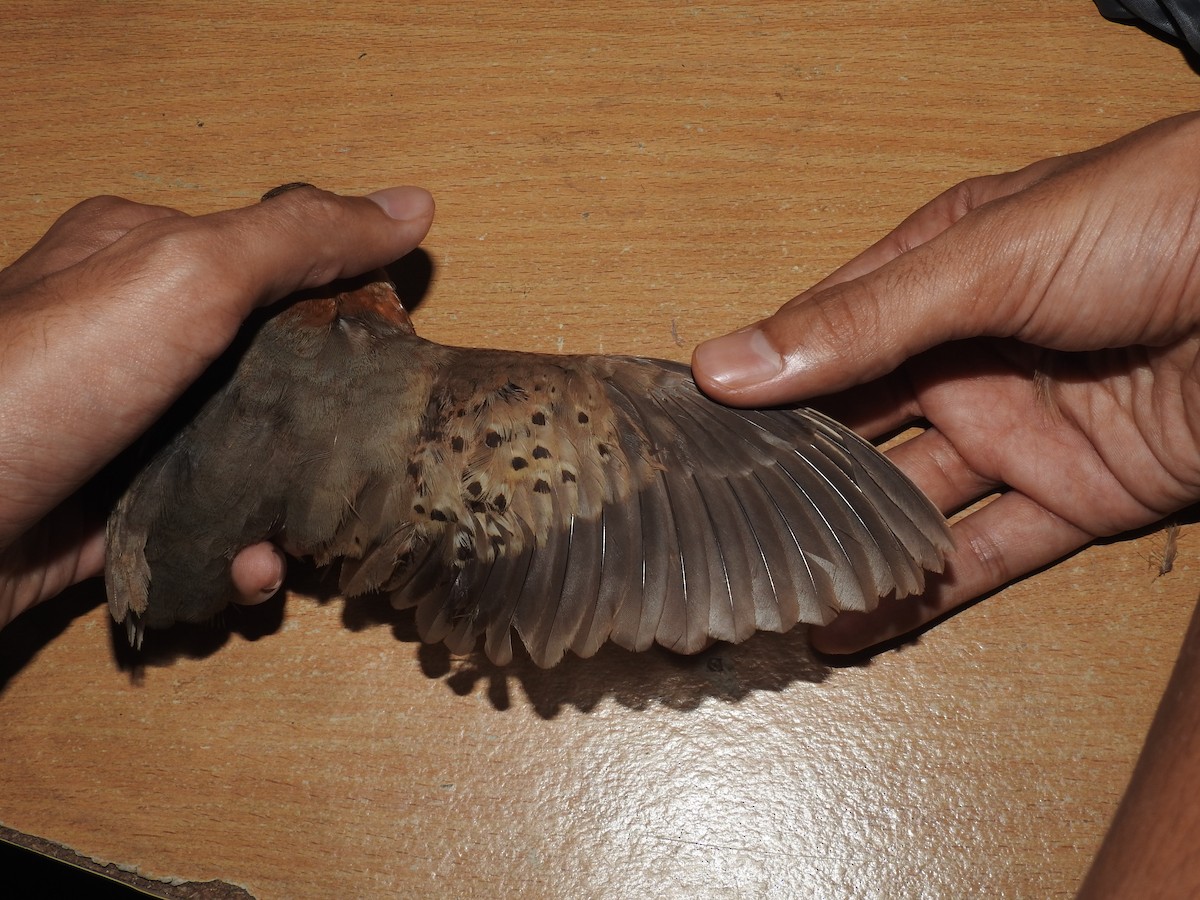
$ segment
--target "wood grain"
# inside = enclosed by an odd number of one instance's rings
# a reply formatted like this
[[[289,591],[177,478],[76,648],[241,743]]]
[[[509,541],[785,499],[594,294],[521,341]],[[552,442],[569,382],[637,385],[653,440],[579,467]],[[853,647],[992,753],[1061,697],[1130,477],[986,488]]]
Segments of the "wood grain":
[[[131,670],[92,584],[25,616],[0,636],[0,823],[157,878],[222,879],[259,897],[388,896],[1071,896],[1122,792],[1196,598],[1196,531],[1184,527],[1173,572],[1157,578],[1161,533],[1092,548],[969,609],[912,644],[860,666],[828,670],[810,658],[803,635],[765,636],[691,660],[613,650],[545,672],[520,664],[504,670],[417,644],[410,620],[366,604],[346,604],[311,577],[282,606],[236,619],[233,632],[164,642],[145,665]],[[14,260],[74,201],[109,192],[198,214],[249,202],[272,185],[300,179],[347,193],[412,182],[434,191],[440,211],[426,247],[433,277],[415,324],[434,340],[540,350],[631,352],[686,360],[694,343],[767,314],[957,180],[1088,147],[1197,104],[1200,82],[1175,49],[1100,18],[1090,2],[831,3],[364,3],[32,4],[6,12],[0,102],[0,260]]]

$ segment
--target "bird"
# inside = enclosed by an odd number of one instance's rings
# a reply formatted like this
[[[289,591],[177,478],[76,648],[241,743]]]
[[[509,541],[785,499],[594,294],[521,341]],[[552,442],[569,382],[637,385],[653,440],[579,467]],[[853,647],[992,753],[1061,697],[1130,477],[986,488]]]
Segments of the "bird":
[[[812,408],[739,409],[719,404],[700,392],[686,364],[631,356],[546,354],[442,345],[419,337],[387,273],[378,271],[291,298],[249,323],[210,374],[210,384],[178,402],[107,521],[105,581],[111,615],[140,649],[146,630],[211,620],[235,597],[230,564],[240,549],[265,540],[321,566],[340,564],[339,591],[347,597],[384,591],[398,610],[413,607],[421,639],[465,655],[480,645],[496,665],[510,664],[518,641],[538,667],[553,667],[568,652],[589,658],[608,640],[635,652],[657,645],[689,655],[717,641],[742,642],[758,631],[785,632],[801,623],[824,624],[842,610],[870,611],[882,596],[920,594],[928,572],[941,572],[952,542],[945,518],[914,484],[867,440]]]

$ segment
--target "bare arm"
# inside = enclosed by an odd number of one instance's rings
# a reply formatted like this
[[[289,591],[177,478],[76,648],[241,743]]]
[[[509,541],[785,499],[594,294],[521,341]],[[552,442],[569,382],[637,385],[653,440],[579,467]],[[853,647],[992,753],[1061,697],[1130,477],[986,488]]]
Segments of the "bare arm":
[[[1200,896],[1200,797],[1196,796],[1200,782],[1200,605],[1193,616],[1179,656],[1123,800],[1078,896],[1087,900],[1134,897],[1155,898]]]

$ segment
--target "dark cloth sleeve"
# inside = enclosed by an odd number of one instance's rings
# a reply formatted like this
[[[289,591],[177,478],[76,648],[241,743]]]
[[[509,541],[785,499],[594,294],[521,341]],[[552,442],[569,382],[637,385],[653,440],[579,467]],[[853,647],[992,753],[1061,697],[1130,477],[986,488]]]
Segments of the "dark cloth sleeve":
[[[1141,22],[1182,44],[1186,44],[1195,52],[1200,53],[1200,2],[1196,0],[1093,0],[1103,16],[1111,20],[1126,22]]]

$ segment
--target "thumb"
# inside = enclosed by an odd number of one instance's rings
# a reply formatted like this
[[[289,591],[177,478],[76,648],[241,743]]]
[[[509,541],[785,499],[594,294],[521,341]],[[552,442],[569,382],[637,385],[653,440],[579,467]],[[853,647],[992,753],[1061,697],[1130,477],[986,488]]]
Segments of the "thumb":
[[[1013,172],[970,179],[949,189],[912,214],[892,232],[764,321],[697,346],[692,361],[697,384],[714,399],[734,405],[773,405],[837,391],[887,374],[909,357],[946,340],[978,334],[988,319],[995,322],[1012,280],[996,274],[1018,270],[1010,264],[1027,240],[1008,221],[1017,195],[1073,163],[1071,156],[1040,161]]]
[[[746,328],[698,345],[693,356],[693,370],[698,386],[716,400],[734,405],[771,406],[835,392],[888,374],[913,355],[947,341],[983,333],[996,294],[1006,286],[982,276],[982,272],[999,268],[977,240],[956,240],[958,228],[909,251],[864,276],[795,298],[772,316]]]

